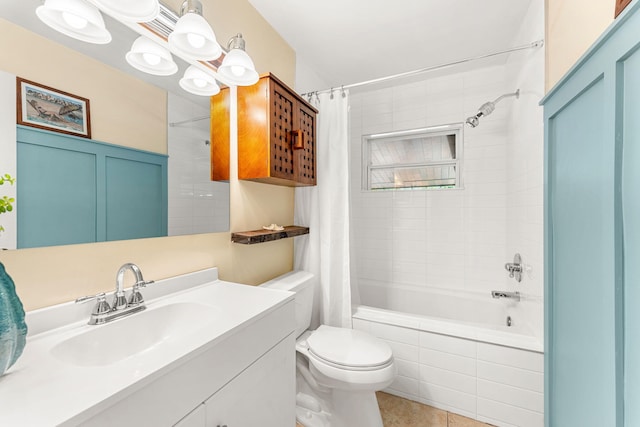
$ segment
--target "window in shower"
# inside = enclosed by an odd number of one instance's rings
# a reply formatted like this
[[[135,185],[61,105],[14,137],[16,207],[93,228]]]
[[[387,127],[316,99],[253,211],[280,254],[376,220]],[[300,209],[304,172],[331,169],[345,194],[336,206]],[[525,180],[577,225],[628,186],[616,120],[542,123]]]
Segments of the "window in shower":
[[[363,189],[370,190],[406,189],[423,188],[461,188],[462,132],[462,124],[456,124],[363,136]]]

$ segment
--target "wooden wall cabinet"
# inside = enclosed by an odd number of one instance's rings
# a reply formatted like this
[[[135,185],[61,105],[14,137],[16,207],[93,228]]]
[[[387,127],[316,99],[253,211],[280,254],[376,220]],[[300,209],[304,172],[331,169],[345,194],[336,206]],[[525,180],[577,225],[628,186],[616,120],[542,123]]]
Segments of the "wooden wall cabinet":
[[[238,87],[238,178],[285,186],[311,186],[316,184],[316,120],[317,110],[273,75],[269,73],[262,76],[255,85],[247,87]],[[229,139],[230,103],[229,88],[225,88],[211,100],[211,141],[212,161],[211,176],[212,180],[229,180]]]

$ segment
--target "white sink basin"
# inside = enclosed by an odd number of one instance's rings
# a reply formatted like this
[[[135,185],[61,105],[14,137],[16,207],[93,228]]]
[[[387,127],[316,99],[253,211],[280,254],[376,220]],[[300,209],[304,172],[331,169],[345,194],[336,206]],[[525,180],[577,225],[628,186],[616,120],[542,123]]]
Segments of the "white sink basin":
[[[218,317],[213,307],[191,302],[179,302],[148,309],[103,325],[87,326],[88,330],[58,343],[51,349],[51,353],[59,360],[78,366],[99,366],[108,365],[149,350],[164,342],[179,340],[186,335],[209,325]]]

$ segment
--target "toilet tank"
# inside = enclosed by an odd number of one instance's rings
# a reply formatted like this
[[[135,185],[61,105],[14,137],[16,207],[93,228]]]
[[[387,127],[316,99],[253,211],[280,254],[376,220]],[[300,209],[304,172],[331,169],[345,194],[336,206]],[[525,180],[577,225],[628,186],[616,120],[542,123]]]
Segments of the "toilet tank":
[[[296,329],[296,338],[310,327],[313,304],[314,286],[316,280],[315,276],[311,273],[304,271],[292,271],[262,284],[259,286],[269,288],[289,291],[295,293]]]

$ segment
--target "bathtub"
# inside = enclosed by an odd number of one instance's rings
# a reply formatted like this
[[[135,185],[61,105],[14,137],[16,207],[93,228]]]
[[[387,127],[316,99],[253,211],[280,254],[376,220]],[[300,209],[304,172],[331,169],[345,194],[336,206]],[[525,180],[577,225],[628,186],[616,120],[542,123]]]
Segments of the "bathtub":
[[[527,303],[526,299],[520,302],[491,299],[490,295],[454,292],[442,289],[418,289],[414,287],[386,286],[360,283],[359,290],[362,304],[353,309],[353,327],[373,334],[390,345],[399,368],[399,376],[386,392],[498,426],[511,427],[542,427],[544,423],[543,393],[544,387],[544,358],[542,341],[528,324],[517,316],[517,305]],[[511,317],[511,326],[507,326],[507,317]]]

